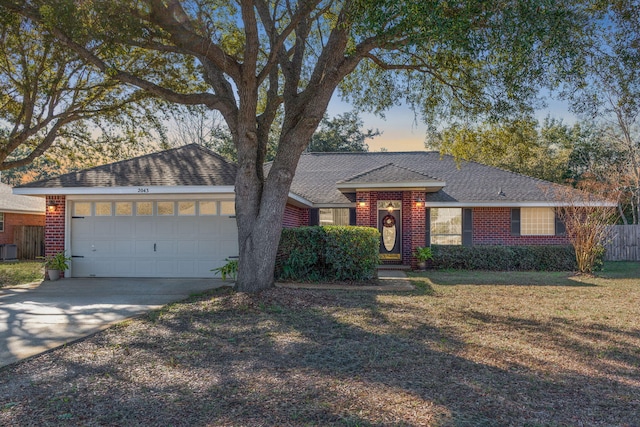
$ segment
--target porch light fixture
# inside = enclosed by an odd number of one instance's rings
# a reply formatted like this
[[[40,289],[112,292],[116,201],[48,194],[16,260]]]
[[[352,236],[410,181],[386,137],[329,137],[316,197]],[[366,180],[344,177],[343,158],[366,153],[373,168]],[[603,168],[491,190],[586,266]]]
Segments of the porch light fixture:
[[[359,198],[358,201],[358,206],[361,207],[366,207],[366,200],[363,198]]]
[[[387,206],[387,211],[390,213],[392,213],[394,209],[394,207],[392,203],[390,201],[389,204]]]
[[[47,207],[48,212],[52,213],[53,212],[57,209],[58,204],[57,202],[52,200],[48,202]]]
[[[421,197],[417,197],[415,201],[415,206],[419,208],[424,206],[424,201]]]

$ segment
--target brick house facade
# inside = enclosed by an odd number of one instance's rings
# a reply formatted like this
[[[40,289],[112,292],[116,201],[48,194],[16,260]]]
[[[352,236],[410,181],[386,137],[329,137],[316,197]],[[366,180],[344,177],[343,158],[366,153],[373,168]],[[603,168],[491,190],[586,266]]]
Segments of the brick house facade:
[[[306,153],[301,156],[291,187],[282,222],[283,227],[330,224],[374,227],[386,232],[380,246],[382,262],[416,267],[415,248],[434,244],[473,245],[557,245],[569,243],[561,225],[555,218],[555,208],[562,203],[550,201],[548,195],[554,184],[472,162],[461,162],[434,152],[408,152],[404,153]],[[46,213],[45,235],[47,256],[63,250],[76,257],[72,263],[83,264],[89,275],[108,259],[111,264],[131,265],[125,274],[136,274],[144,269],[143,277],[182,277],[181,269],[191,260],[186,251],[196,247],[192,242],[213,229],[217,235],[206,242],[209,253],[219,255],[219,262],[232,255],[235,224],[233,208],[233,189],[236,167],[203,147],[191,145],[66,175],[16,189],[18,194],[46,196],[47,204],[56,206]],[[172,230],[160,225],[168,222],[175,229],[195,230],[203,220],[212,228],[203,228],[191,238],[181,239],[174,233],[171,238],[175,240],[173,255],[153,261],[170,242],[165,235]],[[148,226],[151,234],[127,235],[120,228]],[[80,222],[71,214],[80,205],[89,215]],[[194,255],[203,266],[211,256],[195,248]],[[136,208],[150,205],[149,226]],[[189,164],[194,174],[181,174],[174,165]],[[175,257],[179,258],[169,276],[161,272]],[[393,218],[391,231],[384,228],[388,217],[385,206]],[[172,205],[169,219],[159,210]],[[108,223],[113,233],[100,231],[103,223]],[[148,262],[155,262],[156,270],[145,270]],[[81,222],[93,224],[91,229],[78,227]],[[224,245],[226,250],[221,251],[210,245]],[[264,170],[267,176],[271,166],[267,163]],[[75,246],[71,242],[82,233]],[[211,268],[201,267],[208,274]],[[116,212],[122,206],[124,214]]]

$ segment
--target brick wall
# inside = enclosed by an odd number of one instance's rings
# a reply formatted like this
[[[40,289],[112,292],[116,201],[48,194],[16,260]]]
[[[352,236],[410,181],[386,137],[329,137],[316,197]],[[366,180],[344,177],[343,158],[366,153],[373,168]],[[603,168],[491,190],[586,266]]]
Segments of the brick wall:
[[[57,203],[56,209],[51,213],[47,207],[46,211],[45,228],[45,256],[50,256],[55,254],[64,250],[65,226],[65,196],[47,196],[47,206],[48,206],[51,201]]]
[[[511,236],[511,208],[473,208],[473,245],[561,245],[570,244],[566,236]]]
[[[0,232],[0,244],[14,244],[14,227],[19,226],[45,226],[45,216],[41,214],[24,214],[10,213],[4,212],[4,231]]]
[[[291,228],[309,225],[309,209],[304,208],[300,208],[292,205],[287,204],[285,208],[283,219],[283,227],[287,228]]]
[[[379,200],[400,201],[402,206],[401,214],[402,222],[402,264],[416,266],[416,261],[412,255],[416,247],[425,245],[425,218],[426,218],[424,205],[420,206],[416,206],[415,201],[419,198],[424,201],[426,193],[417,191],[392,191],[380,192],[372,191],[370,192],[358,192],[356,196],[356,218],[358,226],[367,226],[377,228],[378,222],[378,213],[377,204]],[[360,206],[360,201],[364,202],[365,206]]]

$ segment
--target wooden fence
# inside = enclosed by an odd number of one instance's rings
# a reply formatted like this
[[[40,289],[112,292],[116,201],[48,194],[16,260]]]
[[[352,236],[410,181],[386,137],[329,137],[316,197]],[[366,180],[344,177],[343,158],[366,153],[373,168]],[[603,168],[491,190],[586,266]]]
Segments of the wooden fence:
[[[606,250],[605,259],[611,261],[640,261],[640,225],[616,225],[612,227],[610,240],[605,246]]]
[[[14,242],[17,246],[17,259],[35,259],[44,256],[44,227],[40,226],[16,226],[14,229]]]

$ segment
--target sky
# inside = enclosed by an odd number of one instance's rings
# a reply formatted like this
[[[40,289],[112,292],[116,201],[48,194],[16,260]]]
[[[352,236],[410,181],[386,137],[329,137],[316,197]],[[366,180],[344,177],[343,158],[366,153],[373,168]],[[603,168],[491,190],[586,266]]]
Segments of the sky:
[[[426,127],[407,106],[398,106],[385,113],[385,119],[366,113],[359,113],[364,125],[364,129],[377,129],[381,131],[382,135],[366,141],[369,147],[369,151],[380,151],[381,148],[385,148],[389,151],[426,151],[424,144],[426,132]],[[546,97],[547,108],[538,111],[536,117],[541,123],[547,115],[552,118],[561,119],[567,124],[574,124],[577,119],[569,110],[568,103]],[[335,94],[327,110],[329,118],[353,110],[351,105],[339,99]]]

